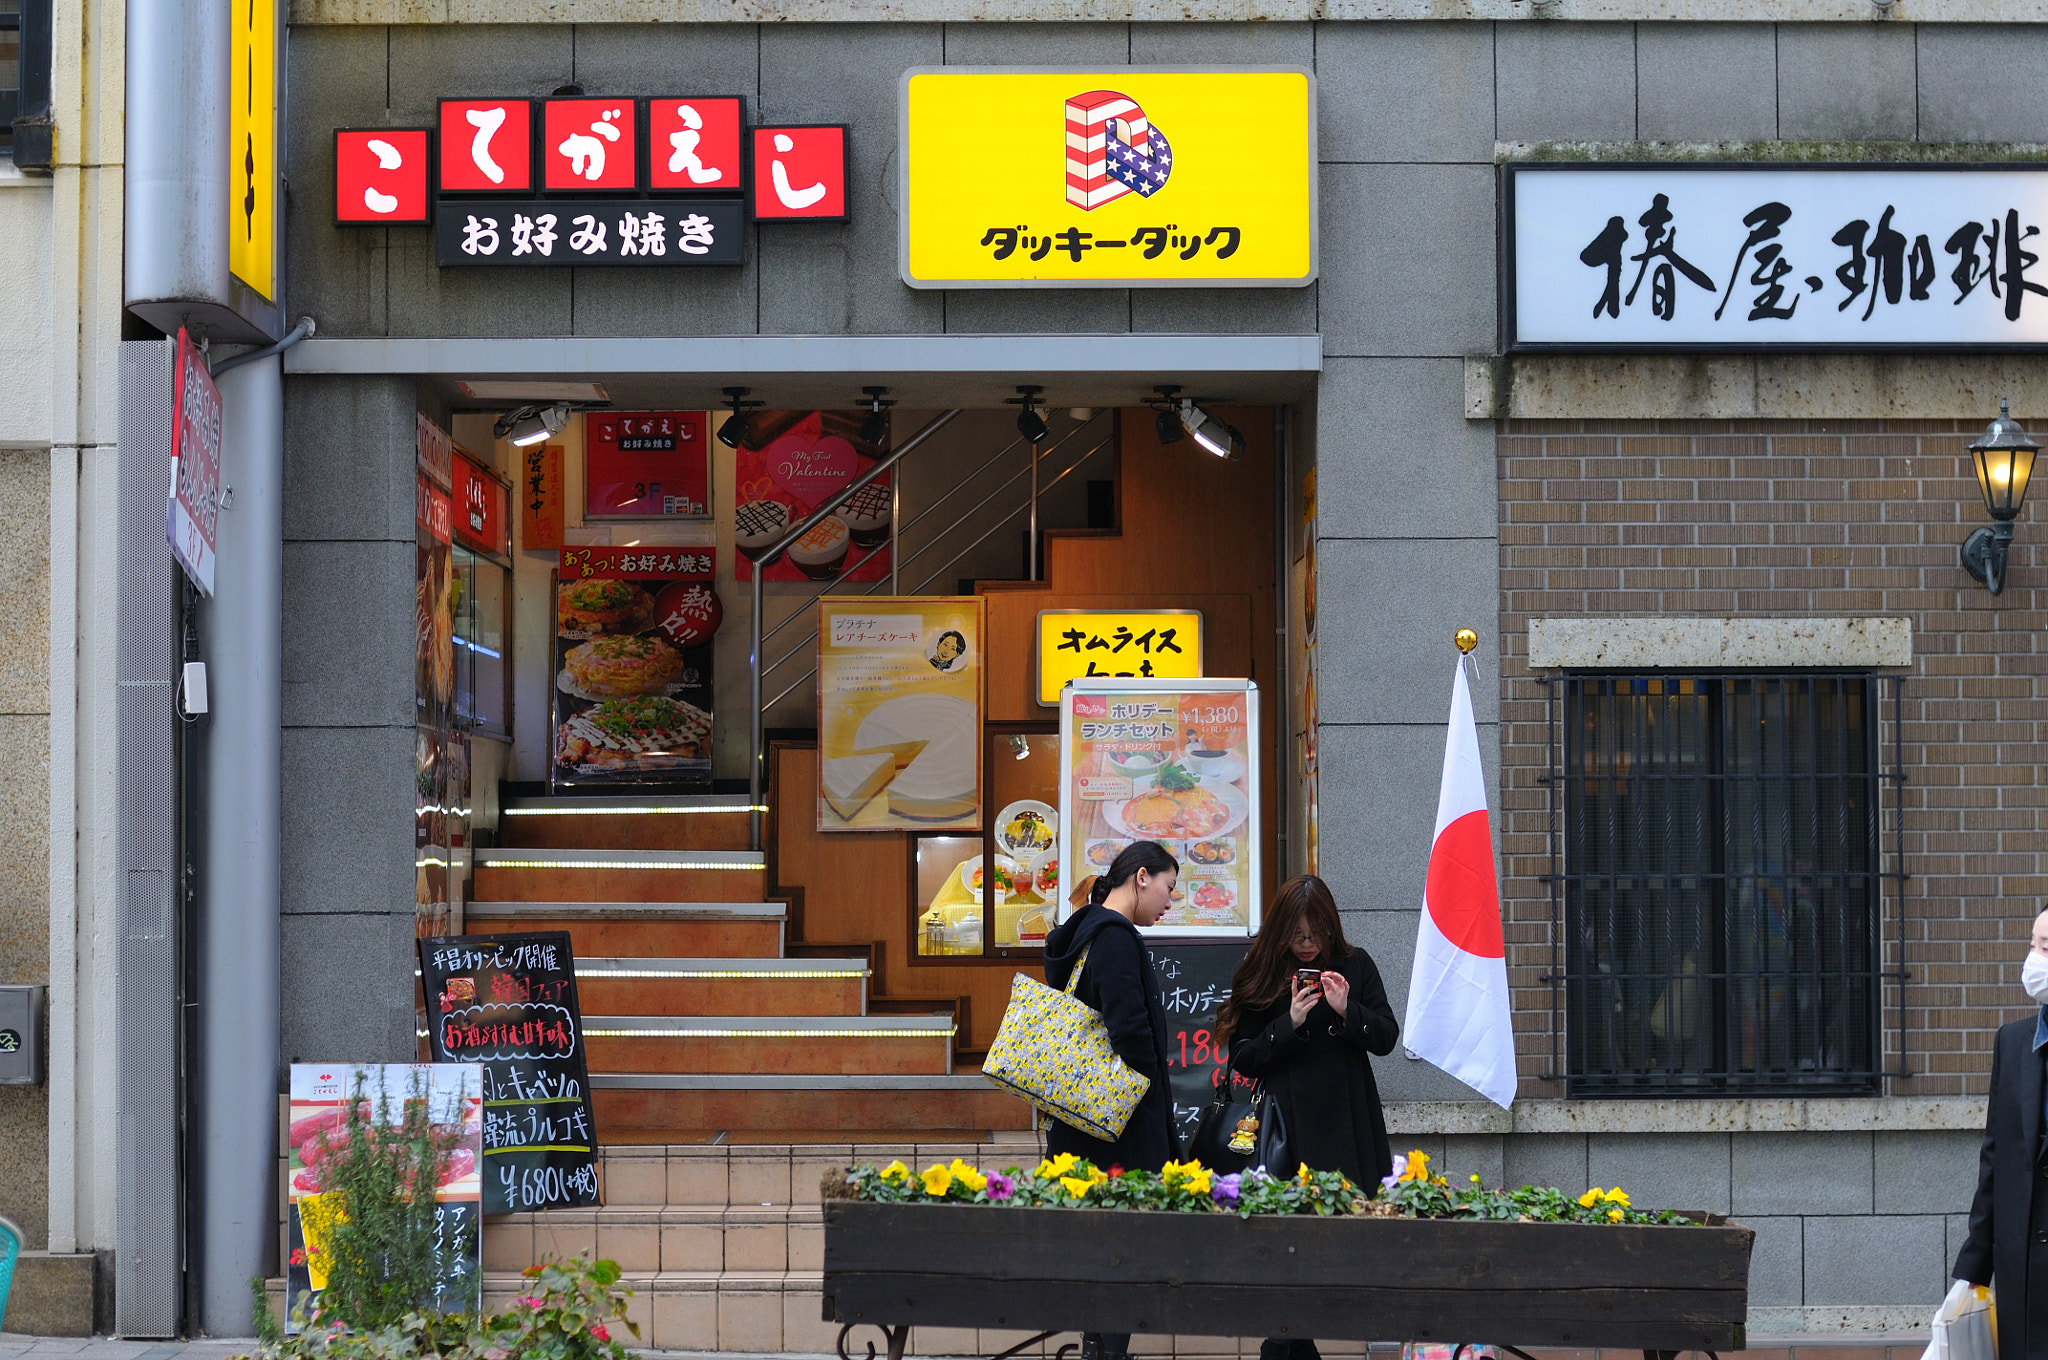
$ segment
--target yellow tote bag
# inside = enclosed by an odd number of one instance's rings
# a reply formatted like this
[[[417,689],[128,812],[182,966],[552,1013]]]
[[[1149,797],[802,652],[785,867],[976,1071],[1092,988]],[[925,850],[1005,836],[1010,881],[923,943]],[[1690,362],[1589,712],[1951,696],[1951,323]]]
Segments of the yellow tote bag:
[[[1101,1014],[1072,995],[1088,959],[1085,949],[1063,992],[1020,973],[1014,976],[1009,1006],[981,1069],[991,1082],[1020,1096],[1051,1116],[1106,1142],[1118,1138],[1149,1088],[1150,1079],[1130,1068],[1114,1050]]]

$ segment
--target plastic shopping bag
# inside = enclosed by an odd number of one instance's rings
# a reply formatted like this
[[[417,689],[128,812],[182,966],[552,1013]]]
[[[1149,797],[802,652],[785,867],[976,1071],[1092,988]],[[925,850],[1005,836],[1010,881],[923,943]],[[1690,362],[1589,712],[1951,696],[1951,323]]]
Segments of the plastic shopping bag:
[[[1922,1360],[1997,1360],[1995,1298],[1991,1288],[1957,1280],[1932,1318],[1930,1344],[1923,1353]]]

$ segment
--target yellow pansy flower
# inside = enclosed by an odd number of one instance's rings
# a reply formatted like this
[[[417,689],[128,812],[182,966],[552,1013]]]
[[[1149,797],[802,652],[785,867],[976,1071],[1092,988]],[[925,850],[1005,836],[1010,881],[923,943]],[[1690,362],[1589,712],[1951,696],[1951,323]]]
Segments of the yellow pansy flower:
[[[904,1163],[899,1159],[892,1162],[880,1171],[880,1178],[886,1182],[899,1181],[907,1182],[912,1179],[912,1174]]]
[[[921,1177],[926,1193],[931,1196],[942,1197],[947,1193],[953,1178],[951,1171],[943,1165],[933,1164]]]
[[[1313,1173],[1307,1163],[1303,1162],[1299,1165],[1296,1179],[1298,1183],[1304,1185],[1308,1184]]]
[[[1211,1190],[1211,1171],[1196,1164],[1190,1164],[1194,1169],[1184,1172],[1181,1182],[1180,1188],[1194,1195],[1203,1196],[1209,1195]]]
[[[979,1191],[985,1188],[987,1181],[986,1176],[957,1157],[947,1169],[952,1179],[959,1182],[971,1191]]]
[[[1606,1192],[1603,1197],[1605,1201],[1627,1207],[1630,1203],[1629,1196],[1618,1186]]]
[[[1619,1223],[1623,1221],[1624,1217],[1624,1210],[1620,1208],[1613,1208],[1608,1211],[1607,1217],[1610,1222]]]
[[[1050,1179],[1064,1176],[1073,1169],[1080,1159],[1073,1153],[1061,1153],[1057,1157],[1041,1161],[1034,1174],[1041,1179]]]
[[[1576,1201],[1583,1207],[1591,1208],[1603,1197],[1603,1193],[1599,1187],[1592,1187]]]
[[[1082,1198],[1099,1182],[1093,1179],[1067,1176],[1059,1178],[1061,1183],[1070,1195],[1077,1199]]]
[[[1428,1166],[1430,1159],[1427,1154],[1419,1150],[1413,1150],[1407,1157],[1403,1174],[1401,1178],[1404,1181],[1419,1181],[1426,1182],[1429,1178]]]

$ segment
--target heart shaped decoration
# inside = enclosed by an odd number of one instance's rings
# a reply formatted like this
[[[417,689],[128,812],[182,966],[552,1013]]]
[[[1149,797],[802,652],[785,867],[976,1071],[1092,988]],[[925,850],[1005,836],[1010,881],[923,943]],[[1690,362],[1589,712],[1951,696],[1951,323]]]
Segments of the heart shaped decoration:
[[[775,439],[761,454],[776,485],[797,500],[807,514],[858,475],[861,459],[853,444],[839,436],[792,432]]]

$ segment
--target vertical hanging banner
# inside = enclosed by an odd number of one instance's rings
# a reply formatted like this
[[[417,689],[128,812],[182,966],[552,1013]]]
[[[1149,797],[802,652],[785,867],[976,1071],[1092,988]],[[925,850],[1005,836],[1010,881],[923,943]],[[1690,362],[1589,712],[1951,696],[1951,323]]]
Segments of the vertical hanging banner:
[[[986,603],[980,596],[825,599],[819,605],[818,721],[820,769],[819,830],[979,829],[981,825]]]
[[[739,554],[736,580],[751,581],[757,556],[795,525],[800,523],[890,451],[889,436],[873,445],[860,437],[864,414],[833,411],[770,411],[753,414],[746,438],[735,452],[734,542]],[[765,579],[772,581],[831,580],[876,581],[889,575],[889,539],[893,502],[888,474],[865,487],[830,516],[814,526],[765,569]]]
[[[560,555],[556,601],[553,787],[589,791],[607,786],[655,787],[671,791],[709,791],[712,742],[712,637],[723,617],[714,586],[714,549],[703,547],[567,548]]]
[[[327,1287],[331,1260],[329,1249],[332,1228],[346,1217],[336,1185],[330,1184],[335,1164],[347,1154],[349,1103],[355,1102],[373,1140],[398,1137],[424,1101],[425,1124],[438,1140],[449,1143],[436,1187],[436,1286],[431,1298],[418,1300],[422,1307],[444,1312],[474,1311],[482,1284],[480,1204],[484,1106],[479,1065],[376,1064],[292,1064],[290,1070],[286,1173],[288,1188],[288,1254],[285,1272],[287,1315]]]
[[[418,954],[429,1019],[430,1050],[437,1064],[480,1064],[482,1077],[482,1209],[488,1215],[598,1204],[593,1118],[571,939],[567,931],[419,939]]]
[[[565,500],[562,445],[546,444],[521,448],[521,550],[526,551],[554,551],[564,546]]]
[[[277,297],[275,281],[276,134],[277,0],[233,0],[231,34],[230,165],[230,272],[269,302]]]
[[[176,339],[172,461],[173,475],[168,507],[168,533],[173,555],[199,592],[212,597],[219,495],[222,424],[222,402],[204,357],[183,327]]]

